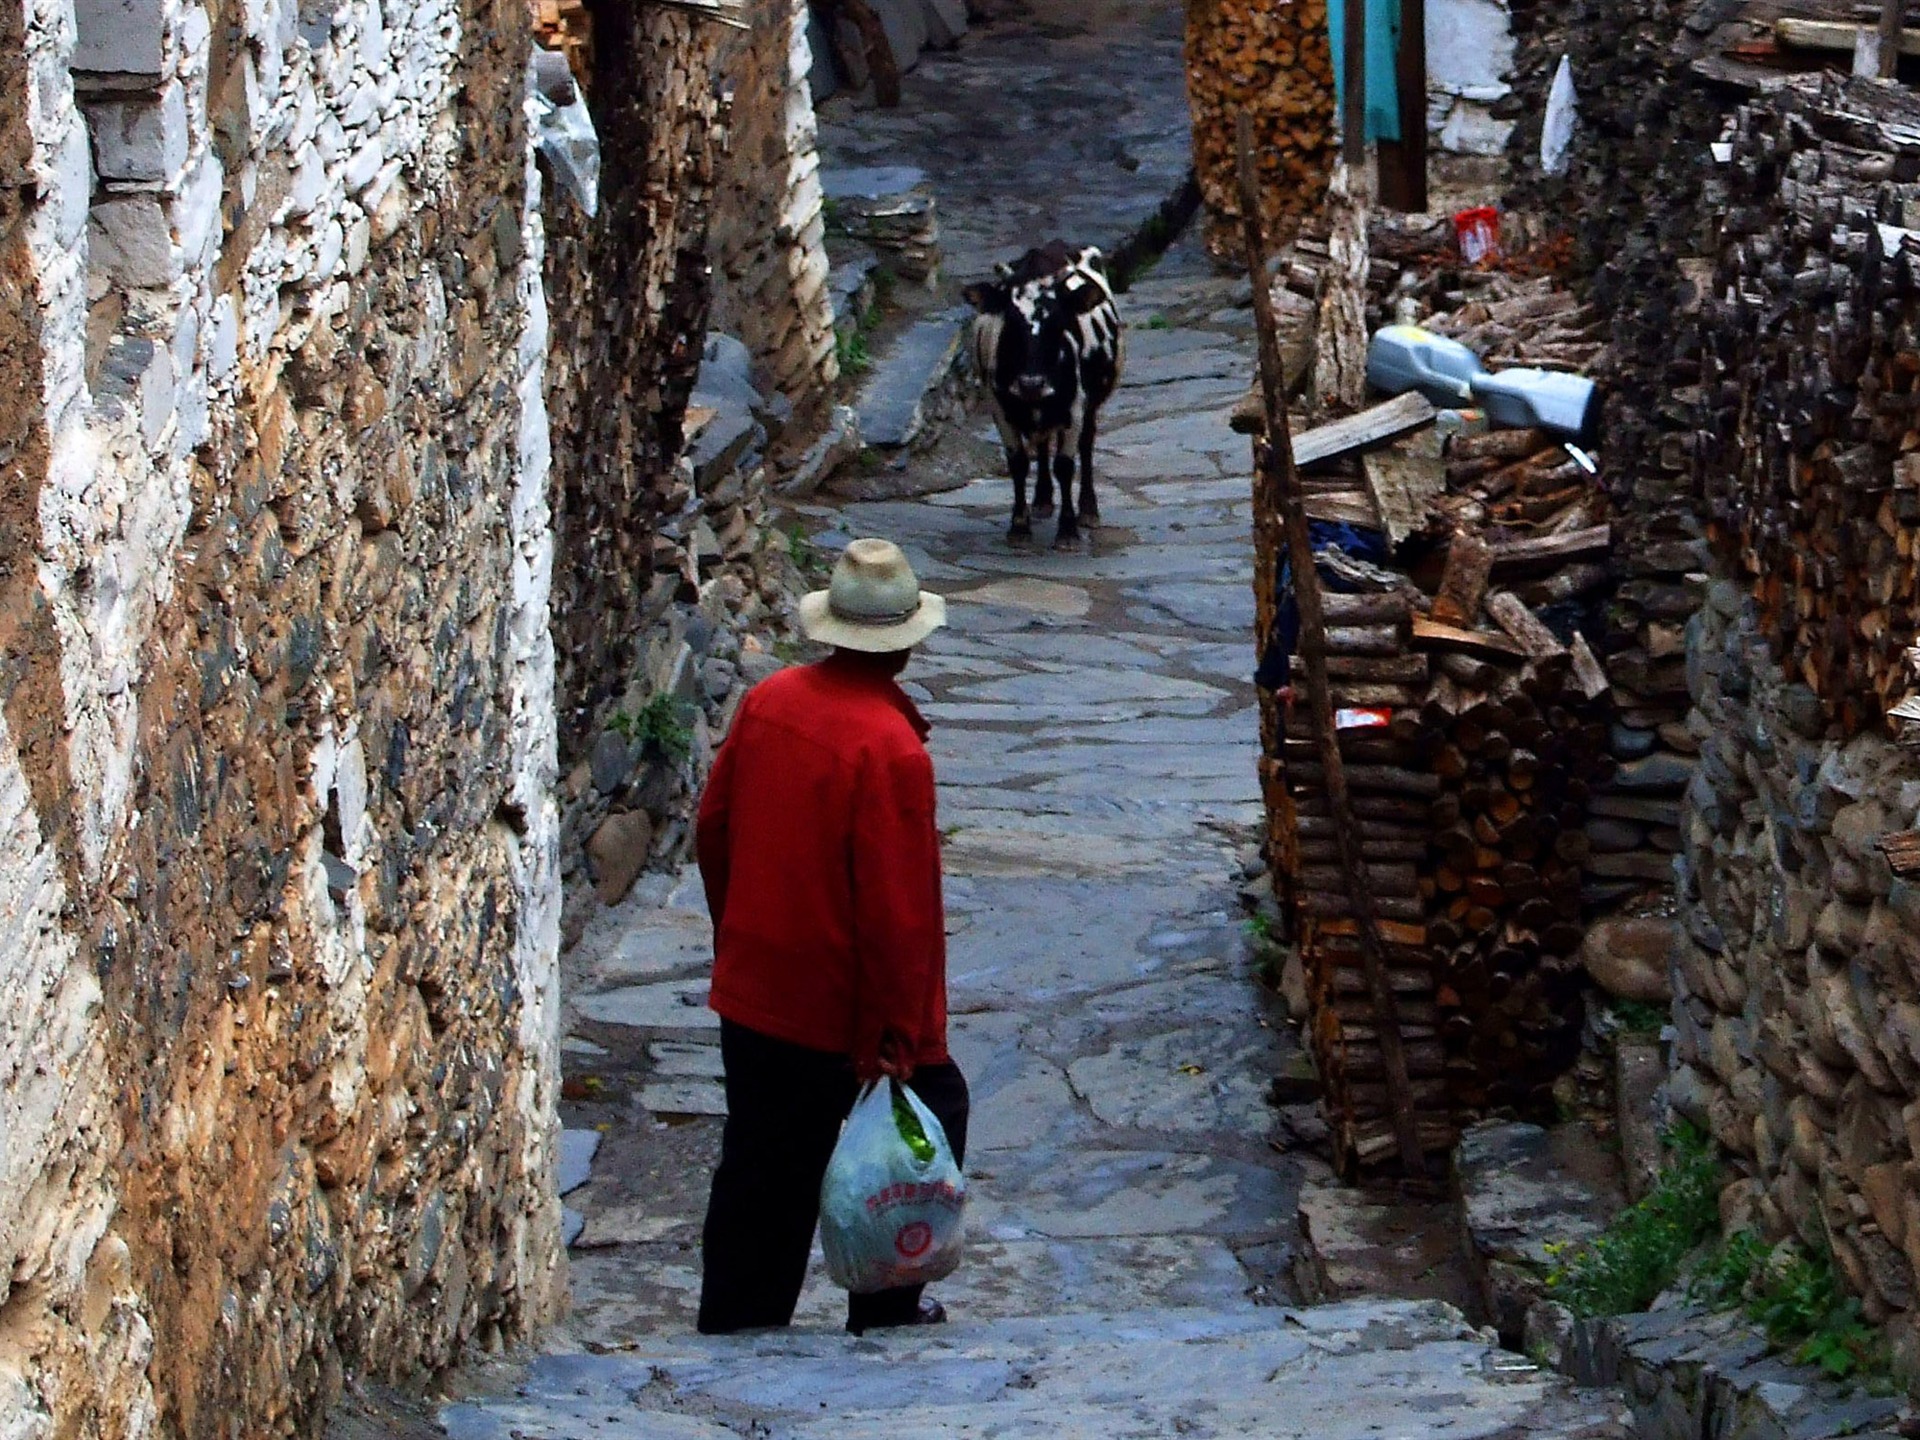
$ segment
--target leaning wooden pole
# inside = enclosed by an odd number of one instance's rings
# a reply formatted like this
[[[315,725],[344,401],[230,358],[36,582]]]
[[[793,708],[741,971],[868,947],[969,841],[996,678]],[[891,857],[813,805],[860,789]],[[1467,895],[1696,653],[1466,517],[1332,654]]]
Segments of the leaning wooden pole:
[[[1303,497],[1293,455],[1278,328],[1273,308],[1250,119],[1244,112],[1238,120],[1237,151],[1246,257],[1251,274],[1266,425],[1264,441],[1256,441],[1258,512],[1282,516],[1301,627],[1299,647],[1317,748],[1347,896],[1357,923],[1362,963],[1377,1028],[1395,1130],[1405,1175],[1423,1178],[1425,1167],[1409,1073],[1368,871],[1351,806],[1334,718],[1326,661],[1326,622]]]
[[[1343,7],[1342,106],[1342,154],[1357,185],[1362,183],[1358,178],[1364,174],[1366,157],[1366,21],[1364,0],[1339,0]]]
[[[1881,0],[1878,34],[1878,77],[1891,78],[1896,76],[1901,42],[1904,6],[1902,0]]]

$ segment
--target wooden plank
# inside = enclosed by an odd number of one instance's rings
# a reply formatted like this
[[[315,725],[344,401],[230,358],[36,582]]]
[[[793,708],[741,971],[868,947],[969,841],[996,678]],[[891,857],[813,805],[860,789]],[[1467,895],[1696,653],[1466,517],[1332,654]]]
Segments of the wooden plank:
[[[1436,621],[1452,625],[1470,625],[1479,613],[1490,576],[1493,560],[1493,550],[1477,532],[1456,529],[1450,543],[1440,585],[1431,608],[1431,616]]]
[[[1368,529],[1382,529],[1381,518],[1372,499],[1363,491],[1343,491],[1307,496],[1304,501],[1306,513],[1310,519],[1325,522],[1349,524]]]
[[[1530,659],[1537,661],[1556,659],[1566,655],[1567,649],[1543,622],[1511,592],[1495,591],[1486,596],[1484,604],[1487,613],[1503,631],[1521,645]]]
[[[1575,681],[1582,695],[1589,700],[1597,700],[1611,688],[1609,678],[1583,636],[1576,631],[1570,646]]]
[[[1325,795],[1340,850],[1347,904],[1356,922],[1367,987],[1377,1025],[1385,1082],[1392,1101],[1392,1128],[1405,1174],[1410,1180],[1427,1176],[1426,1162],[1398,1014],[1389,980],[1380,912],[1367,882],[1368,868],[1357,834],[1334,719],[1325,659],[1325,620],[1286,406],[1284,365],[1270,287],[1267,248],[1261,220],[1261,189],[1254,158],[1252,116],[1243,109],[1238,117],[1236,144],[1245,257],[1252,285],[1268,442],[1259,447],[1256,483],[1264,512],[1282,517],[1301,619],[1305,686],[1325,769]],[[1350,125],[1357,117],[1359,91],[1348,89]],[[1418,925],[1420,914],[1390,917]],[[1430,423],[1433,407],[1422,400],[1427,416],[1419,423]]]
[[[1426,454],[1398,445],[1362,455],[1363,474],[1377,515],[1391,546],[1397,546],[1411,534],[1426,528],[1431,500],[1446,491],[1445,463],[1437,453]]]
[[[1895,875],[1904,880],[1920,879],[1920,831],[1901,831],[1882,835],[1877,842]]]
[[[1610,524],[1599,524],[1559,534],[1506,542],[1493,548],[1493,572],[1495,576],[1533,566],[1551,566],[1570,560],[1609,553],[1612,538]]]
[[[1431,424],[1437,412],[1432,403],[1416,392],[1409,393],[1308,430],[1292,440],[1293,465],[1301,469],[1389,441]]]
[[[1413,644],[1431,649],[1504,659],[1523,659],[1527,654],[1521,645],[1506,635],[1466,628],[1416,616],[1412,623]]]
[[[1776,20],[1774,26],[1776,40],[1785,47],[1852,54],[1856,50],[1858,32],[1864,28],[1871,30],[1877,27],[1839,22],[1783,17]],[[1899,54],[1920,55],[1920,29],[1910,27],[1899,30]]]

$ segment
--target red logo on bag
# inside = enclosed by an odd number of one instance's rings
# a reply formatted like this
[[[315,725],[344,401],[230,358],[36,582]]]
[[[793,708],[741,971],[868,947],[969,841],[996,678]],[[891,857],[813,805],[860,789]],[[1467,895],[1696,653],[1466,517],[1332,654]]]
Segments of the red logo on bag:
[[[909,1260],[917,1259],[931,1248],[934,1238],[932,1227],[924,1221],[916,1221],[901,1228],[895,1239],[895,1248],[902,1257]]]

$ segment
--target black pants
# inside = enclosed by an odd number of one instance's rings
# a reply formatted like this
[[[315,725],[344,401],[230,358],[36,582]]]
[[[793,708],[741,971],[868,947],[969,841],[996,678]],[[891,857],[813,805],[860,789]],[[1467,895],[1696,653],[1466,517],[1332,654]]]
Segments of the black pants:
[[[703,1234],[703,1285],[697,1328],[704,1334],[789,1325],[801,1291],[817,1220],[821,1184],[840,1129],[860,1091],[848,1058],[779,1041],[723,1019],[721,1036],[728,1114]],[[918,1069],[908,1084],[942,1124],[957,1161],[964,1161],[969,1103],[966,1081],[957,1066],[947,1063]],[[849,1296],[849,1330],[910,1323],[917,1312],[922,1286]]]

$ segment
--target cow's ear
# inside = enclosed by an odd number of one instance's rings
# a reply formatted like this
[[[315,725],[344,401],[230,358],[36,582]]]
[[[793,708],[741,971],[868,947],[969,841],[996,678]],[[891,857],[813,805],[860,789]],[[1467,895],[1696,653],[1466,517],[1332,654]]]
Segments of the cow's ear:
[[[1084,315],[1093,312],[1106,302],[1107,294],[1102,287],[1086,279],[1076,277],[1069,280],[1064,287],[1068,306],[1076,314]]]
[[[1010,302],[1010,294],[1005,284],[990,282],[976,282],[965,286],[962,293],[964,299],[981,313],[1001,313],[1008,309]]]

